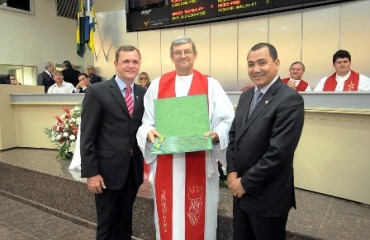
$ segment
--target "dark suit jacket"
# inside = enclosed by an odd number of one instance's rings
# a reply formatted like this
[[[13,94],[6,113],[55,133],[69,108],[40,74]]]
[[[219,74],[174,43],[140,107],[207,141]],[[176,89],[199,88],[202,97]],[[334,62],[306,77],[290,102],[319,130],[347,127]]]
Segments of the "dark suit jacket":
[[[44,71],[40,73],[37,78],[37,85],[42,85],[44,86],[44,90],[46,94],[50,86],[52,86],[55,82],[51,76]]]
[[[78,77],[78,74],[80,74],[80,71],[77,70],[72,68],[69,68],[62,70],[62,73],[64,77],[64,81],[72,83],[75,87],[79,82]]]
[[[250,104],[253,96],[254,88],[245,91],[241,96],[237,107],[236,114],[229,133],[230,141],[227,151],[227,172],[237,172],[238,177],[242,177],[241,183],[246,192],[238,201],[240,208],[247,213],[259,216],[270,217],[282,216],[287,214],[292,206],[295,206],[294,184],[293,177],[293,162],[294,152],[300,138],[304,120],[304,106],[303,99],[300,95],[278,79],[262,97],[248,120],[247,118]]]
[[[10,75],[6,74],[7,75],[1,74],[0,75],[0,84],[11,84],[10,79]]]
[[[90,83],[92,84],[97,83],[102,81],[102,78],[99,76],[95,74],[94,74],[90,76]]]
[[[143,101],[145,90],[136,84],[134,87],[134,111],[131,119],[123,96],[113,77],[111,80],[90,85],[85,94],[83,102],[81,129],[81,153],[82,177],[91,177],[100,174],[103,178],[108,189],[116,190],[120,189],[125,185],[126,181],[133,181],[138,188],[143,181],[143,157],[137,143],[136,136],[137,131],[142,122],[142,118],[144,110]],[[127,179],[129,169],[133,169],[133,173],[134,179]]]

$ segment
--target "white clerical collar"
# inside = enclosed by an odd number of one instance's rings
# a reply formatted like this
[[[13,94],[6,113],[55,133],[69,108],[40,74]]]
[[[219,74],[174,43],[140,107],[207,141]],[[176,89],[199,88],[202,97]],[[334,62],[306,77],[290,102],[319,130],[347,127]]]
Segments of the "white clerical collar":
[[[341,76],[336,73],[336,80],[338,81],[343,80],[347,80],[349,77],[351,73],[351,69],[348,73],[342,76]]]
[[[176,74],[176,79],[180,80],[181,81],[187,81],[192,80],[193,76],[193,72],[192,74],[184,76],[181,76]]]

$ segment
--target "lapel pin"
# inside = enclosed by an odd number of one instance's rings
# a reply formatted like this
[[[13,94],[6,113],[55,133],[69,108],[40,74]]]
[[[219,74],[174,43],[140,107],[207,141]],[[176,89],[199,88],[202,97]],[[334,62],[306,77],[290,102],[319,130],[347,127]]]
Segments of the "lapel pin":
[[[265,104],[268,104],[270,102],[267,100],[266,99]]]
[[[136,98],[137,99],[139,99],[137,95]]]

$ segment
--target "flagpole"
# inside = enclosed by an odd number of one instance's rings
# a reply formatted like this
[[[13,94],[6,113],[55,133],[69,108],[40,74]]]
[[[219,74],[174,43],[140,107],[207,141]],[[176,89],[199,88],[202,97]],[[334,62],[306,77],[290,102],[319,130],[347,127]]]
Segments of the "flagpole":
[[[98,23],[97,18],[95,18],[96,24],[97,29],[99,37],[101,43],[101,47],[103,51],[105,61],[108,61],[107,56],[105,52],[101,36],[99,28],[99,24]]]

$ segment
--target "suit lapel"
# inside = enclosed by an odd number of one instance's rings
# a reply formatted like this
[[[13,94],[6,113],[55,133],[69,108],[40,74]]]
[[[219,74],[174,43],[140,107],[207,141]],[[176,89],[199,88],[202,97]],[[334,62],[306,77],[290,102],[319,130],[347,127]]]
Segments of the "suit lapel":
[[[112,95],[117,102],[125,112],[129,115],[129,113],[127,107],[125,103],[125,100],[121,91],[118,85],[114,79],[114,78],[108,81],[110,81],[110,91]]]
[[[140,105],[143,100],[143,95],[142,95],[138,86],[139,85],[134,84],[134,108],[133,115],[135,115],[135,114],[138,110]]]
[[[249,104],[247,109],[248,110],[243,113],[244,114],[243,118],[242,127],[239,133],[236,137],[236,142],[243,136],[255,121],[258,121],[258,117],[260,117],[261,112],[267,107],[269,106],[274,99],[275,94],[277,93],[278,89],[281,84],[281,81],[279,77],[276,81],[262,97],[258,103],[257,104],[254,110],[250,116],[249,119],[247,119],[249,108],[253,94],[250,94],[247,99],[247,104]]]
[[[254,89],[249,92],[245,94],[247,94],[246,97],[245,102],[244,100],[243,106],[245,106],[242,113],[242,123],[245,124],[247,120],[248,116],[248,114],[251,102],[253,97]]]

